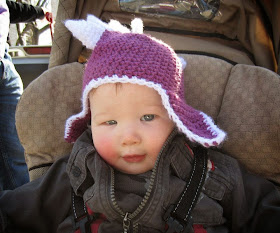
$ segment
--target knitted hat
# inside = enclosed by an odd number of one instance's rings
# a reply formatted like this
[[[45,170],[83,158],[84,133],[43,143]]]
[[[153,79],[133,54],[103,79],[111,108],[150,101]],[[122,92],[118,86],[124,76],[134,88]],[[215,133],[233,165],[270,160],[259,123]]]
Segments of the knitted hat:
[[[87,124],[90,120],[90,111],[88,97],[91,90],[107,83],[128,83],[142,85],[152,88],[158,92],[161,97],[163,105],[179,130],[185,134],[192,141],[197,142],[206,147],[213,146],[218,146],[225,138],[226,134],[216,126],[211,118],[204,113],[193,108],[185,103],[184,94],[183,66],[186,64],[184,60],[179,58],[169,46],[161,41],[147,35],[143,34],[143,22],[139,19],[132,20],[132,31],[122,25],[117,21],[111,21],[108,25],[94,16],[88,15],[87,20],[67,20],[65,23],[66,27],[88,48],[93,50],[91,56],[87,62],[83,78],[82,101],[82,112],[72,116],[66,121],[65,138],[67,142],[74,142],[83,132],[87,128]]]

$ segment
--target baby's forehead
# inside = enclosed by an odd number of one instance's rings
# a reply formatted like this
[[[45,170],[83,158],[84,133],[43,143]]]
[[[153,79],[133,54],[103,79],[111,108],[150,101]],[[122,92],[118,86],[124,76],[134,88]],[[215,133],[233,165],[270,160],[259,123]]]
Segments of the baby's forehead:
[[[141,105],[145,105],[163,107],[162,100],[160,94],[154,89],[145,85],[141,85],[132,83],[121,83],[109,83],[103,84],[96,88],[91,90],[89,98],[90,102],[94,103],[99,105],[101,103],[96,103],[97,101],[101,102],[105,102],[109,104],[119,104],[124,102],[128,104],[135,104],[135,108]]]
[[[106,83],[101,85],[96,88],[93,88],[90,92],[91,95],[96,93],[99,92],[105,93],[109,96],[111,96],[129,92],[132,94],[134,93],[136,95],[140,93],[145,94],[149,94],[153,93],[155,96],[159,95],[157,91],[152,88],[145,85],[136,84],[132,83],[125,83],[118,82],[114,83]]]
[[[103,89],[115,89],[116,94],[118,90],[119,91],[122,87],[124,85],[126,85],[126,83],[122,83],[116,82],[118,83],[109,83],[103,84],[95,88],[92,88],[89,93],[91,95],[95,94],[96,92],[103,91]]]

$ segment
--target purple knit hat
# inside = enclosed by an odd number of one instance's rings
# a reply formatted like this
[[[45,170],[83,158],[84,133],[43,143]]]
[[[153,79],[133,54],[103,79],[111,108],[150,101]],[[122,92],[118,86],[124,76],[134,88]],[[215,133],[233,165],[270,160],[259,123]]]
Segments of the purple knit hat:
[[[73,143],[83,132],[87,128],[87,124],[90,120],[90,111],[88,97],[91,90],[107,83],[128,83],[142,85],[152,88],[158,92],[161,97],[163,105],[166,109],[170,117],[175,123],[178,129],[182,132],[192,141],[197,142],[206,147],[213,146],[217,146],[225,139],[226,134],[216,126],[211,118],[204,113],[194,109],[185,103],[184,96],[184,89],[183,68],[185,61],[177,56],[172,48],[166,44],[150,36],[143,34],[143,25],[141,19],[136,19],[132,21],[132,32],[117,21],[112,21],[108,24],[104,23],[99,19],[92,15],[88,15],[87,20],[67,20],[65,23],[66,27],[88,48],[93,50],[85,69],[83,80],[82,111],[79,113],[70,117],[66,122],[65,137],[66,141]]]

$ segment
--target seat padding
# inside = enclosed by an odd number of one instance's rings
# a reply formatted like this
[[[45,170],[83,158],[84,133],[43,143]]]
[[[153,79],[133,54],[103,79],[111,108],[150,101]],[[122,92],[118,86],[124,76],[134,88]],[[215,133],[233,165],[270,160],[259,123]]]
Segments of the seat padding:
[[[18,132],[19,138],[25,150],[25,156],[28,167],[30,171],[30,179],[33,180],[38,176],[34,169],[38,169],[46,166],[52,163],[57,157],[65,155],[71,151],[72,145],[64,141],[64,126],[67,118],[80,110],[80,104],[82,84],[83,65],[78,63],[71,63],[47,70],[39,77],[29,84],[29,86],[25,89],[17,107],[16,116],[16,125]]]
[[[228,134],[228,140],[224,143],[223,148],[227,153],[236,158],[250,171],[257,174],[262,175],[280,184],[280,77],[275,73],[260,67],[244,65],[237,65],[232,68],[226,88],[217,122]]]

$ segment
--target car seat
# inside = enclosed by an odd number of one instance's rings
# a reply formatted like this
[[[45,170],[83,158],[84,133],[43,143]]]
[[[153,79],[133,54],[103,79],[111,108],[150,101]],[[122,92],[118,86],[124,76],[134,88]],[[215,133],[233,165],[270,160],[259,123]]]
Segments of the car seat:
[[[247,53],[233,46],[204,38],[197,38],[172,33],[149,31],[149,33],[171,44],[182,57],[188,62],[184,71],[186,91],[185,96],[187,103],[211,116],[215,121],[217,125],[228,133],[227,140],[218,150],[238,159],[250,172],[263,176],[278,185],[280,184],[280,77],[275,72],[260,66],[256,66]],[[79,112],[81,107],[80,96],[81,98],[83,68],[89,51],[81,47],[78,41],[74,40],[63,24],[57,23],[55,32],[63,33],[54,42],[54,48],[59,47],[59,44],[64,44],[67,51],[56,49],[52,50],[50,68],[34,81],[25,90],[16,110],[16,124],[20,140],[25,150],[26,161],[28,165],[31,181],[44,174],[54,161],[59,157],[70,153],[72,146],[64,141],[64,127],[66,119],[70,116]],[[67,18],[83,18],[85,15],[83,10],[78,14],[69,6],[62,5],[67,1],[61,1],[59,10],[63,8],[70,14],[57,14]],[[106,18],[109,14],[107,10],[111,7],[100,3],[99,8],[90,8],[86,11]],[[197,49],[201,47],[207,49],[206,53],[189,51],[190,45]],[[110,14],[114,18],[123,18],[115,12]],[[69,52],[69,46],[74,48],[75,52]],[[86,2],[93,5],[98,3],[94,2]],[[214,58],[212,54],[218,54]],[[62,43],[63,38],[66,42]]]
[[[280,79],[277,74],[264,68],[241,64],[233,65],[220,59],[199,55],[187,55],[182,55],[188,64],[185,70],[186,101],[192,106],[205,112],[211,116],[220,127],[228,133],[228,138],[219,150],[236,158],[252,172],[263,176],[275,182],[280,184]],[[79,112],[81,105],[82,74],[84,65],[77,62],[58,66],[48,70],[30,84],[25,90],[17,108],[16,117],[16,124],[20,140],[25,150],[26,160],[32,180],[43,174],[52,163],[59,157],[70,153],[72,146],[64,141],[64,127],[66,119],[70,116]]]

